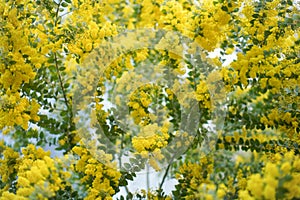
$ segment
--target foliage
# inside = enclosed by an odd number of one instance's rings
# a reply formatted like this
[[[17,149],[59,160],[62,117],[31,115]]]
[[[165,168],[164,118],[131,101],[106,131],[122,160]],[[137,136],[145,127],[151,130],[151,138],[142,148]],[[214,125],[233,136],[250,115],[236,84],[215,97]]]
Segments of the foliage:
[[[300,159],[299,155],[300,133],[300,101],[299,6],[296,1],[286,0],[233,1],[229,0],[201,1],[182,0],[176,1],[131,0],[127,1],[65,0],[42,1],[38,0],[0,0],[0,95],[0,133],[7,138],[0,143],[0,199],[111,199],[116,196],[121,199],[300,199]],[[110,43],[121,34],[148,27],[156,33],[180,33],[180,37],[157,36],[153,43],[158,45],[175,44],[168,49],[139,47],[119,55],[110,64],[105,56],[115,53],[109,48],[104,52],[97,52],[99,46]],[[129,181],[134,181],[137,174],[148,166],[164,174],[157,188],[145,188],[140,191],[130,191],[127,186]],[[92,90],[93,101],[92,112],[96,115],[88,121],[96,128],[97,141],[86,129],[81,130],[77,113],[78,105],[83,106],[79,95],[88,95]],[[94,54],[103,56],[92,64],[106,67],[101,78],[92,72],[86,73],[87,61]],[[177,183],[172,193],[166,194],[163,187],[167,177],[176,179]],[[193,48],[188,51],[179,48],[181,38],[188,38],[187,46],[199,45],[201,49]],[[173,81],[169,84],[153,84],[150,80],[156,80],[161,76]],[[236,56],[228,66],[224,56]],[[216,48],[221,54],[214,58],[209,56]],[[127,38],[124,44],[129,45],[137,38]],[[113,104],[111,108],[106,108],[107,100]],[[93,80],[97,80],[96,89],[91,84]],[[126,189],[126,194],[119,195],[122,188]],[[216,129],[211,127],[210,123],[215,123]],[[121,159],[130,156],[128,162]],[[182,57],[173,52],[186,54]],[[214,101],[219,98],[225,101]],[[196,117],[190,116],[191,111]]]

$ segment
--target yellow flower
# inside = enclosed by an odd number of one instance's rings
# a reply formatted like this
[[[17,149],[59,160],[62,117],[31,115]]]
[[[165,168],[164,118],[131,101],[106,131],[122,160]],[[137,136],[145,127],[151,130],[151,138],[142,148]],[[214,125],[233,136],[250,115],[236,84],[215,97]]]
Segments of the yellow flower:
[[[2,193],[2,197],[1,195],[0,200],[8,200],[13,199],[24,200],[28,200],[28,198],[16,195],[13,193],[7,192],[9,191],[5,191]]]
[[[87,52],[90,52],[92,50],[93,46],[94,45],[90,42],[88,42],[84,44],[84,47]]]
[[[300,160],[298,156],[297,159],[296,158],[293,164],[293,168],[296,168],[294,169],[300,171]]]
[[[35,166],[33,166],[30,171],[27,171],[26,174],[27,178],[30,182],[31,183],[35,184],[36,183],[41,180],[44,179],[44,178],[41,173],[39,169]]]
[[[27,187],[25,188],[19,188],[17,191],[17,195],[24,196],[22,197],[27,197],[34,192],[34,188],[32,187],[28,187],[30,188]]]
[[[162,154],[160,149],[156,148],[153,152],[154,158],[156,158],[158,160],[162,160],[164,158],[163,154]]]
[[[265,172],[267,176],[268,174],[274,177],[278,177],[279,176],[279,172],[277,167],[276,164],[275,164],[268,162],[265,167],[264,173]]]
[[[265,183],[270,186],[276,188],[278,184],[278,180],[274,177],[270,175],[267,175],[264,180]]]
[[[247,184],[247,188],[255,198],[260,199],[262,195],[263,182],[261,177],[260,174],[254,174],[250,176]]]
[[[82,148],[78,146],[74,146],[76,147],[73,147],[72,151],[78,155],[80,155],[78,156],[82,155]]]
[[[230,48],[226,49],[226,54],[232,54],[234,52],[234,48]]]
[[[141,102],[144,107],[148,107],[151,102],[148,98],[141,98]]]
[[[272,199],[270,200],[276,199],[276,192],[275,188],[269,185],[267,185],[264,190],[264,197],[267,199]]]
[[[172,100],[173,98],[173,93],[171,89],[167,88],[166,91],[167,94],[169,99]]]
[[[276,88],[280,88],[281,84],[281,81],[278,79],[274,77],[273,77],[269,79],[269,84],[274,87]]]
[[[206,194],[205,197],[206,200],[213,200],[214,199],[212,195],[210,194]]]
[[[161,169],[158,164],[154,158],[155,157],[151,157],[149,160],[150,167],[151,165],[156,171],[160,171]]]
[[[239,199],[244,200],[253,200],[256,198],[251,197],[251,196],[248,191],[249,190],[240,190],[239,193]]]
[[[281,169],[280,167],[281,171],[283,171],[284,175],[289,174],[291,169],[291,164],[289,162],[285,162],[281,165]]]
[[[18,185],[22,187],[26,187],[30,185],[30,181],[29,180],[25,178],[20,176],[19,178],[18,176]]]
[[[223,199],[226,194],[226,186],[224,184],[220,184],[217,191],[217,196],[219,199]]]

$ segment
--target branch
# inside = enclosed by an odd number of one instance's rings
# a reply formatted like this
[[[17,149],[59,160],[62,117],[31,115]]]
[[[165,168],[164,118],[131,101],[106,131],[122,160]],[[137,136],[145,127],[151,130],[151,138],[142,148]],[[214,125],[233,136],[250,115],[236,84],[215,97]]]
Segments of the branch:
[[[60,0],[58,4],[57,3],[57,7],[55,15],[55,26],[56,26],[58,21],[59,9],[62,2],[62,0]]]
[[[163,178],[159,186],[159,191],[163,190],[162,189],[162,187],[164,183],[170,168],[172,164],[174,159],[176,158],[174,157],[178,154],[174,154],[171,159],[169,164],[168,165],[163,177]]]
[[[55,61],[55,65],[59,81],[60,85],[60,86],[62,90],[64,101],[68,111],[70,111],[70,108],[67,98],[63,85],[63,83],[61,75],[59,71],[59,69],[58,65],[56,51],[54,54]]]

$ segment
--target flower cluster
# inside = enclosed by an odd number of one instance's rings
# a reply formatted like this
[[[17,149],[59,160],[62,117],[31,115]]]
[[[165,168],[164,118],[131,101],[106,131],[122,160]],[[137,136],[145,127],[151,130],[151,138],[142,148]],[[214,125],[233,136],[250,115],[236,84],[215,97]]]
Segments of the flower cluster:
[[[10,199],[14,198],[23,199],[27,199],[34,198],[39,199],[50,198],[56,195],[59,190],[63,190],[67,185],[68,187],[67,179],[71,176],[69,172],[62,171],[58,165],[58,161],[50,157],[50,152],[46,152],[41,148],[37,148],[33,145],[28,145],[26,148],[22,149],[22,154],[20,157],[19,153],[14,151],[10,148],[6,147],[3,153],[3,157],[1,160],[1,175],[2,183],[7,183],[6,187],[2,188],[1,193],[2,199]],[[15,188],[15,192],[11,191],[10,188],[13,184]],[[10,181],[16,179],[16,182],[12,182]]]
[[[170,137],[168,132],[169,128],[169,124],[165,123],[162,127],[160,127],[156,124],[150,124],[145,126],[141,128],[141,132],[136,136],[132,138],[132,144],[133,148],[145,158],[150,158],[149,161],[150,165],[156,170],[159,171],[160,169],[155,160],[161,161],[164,157],[161,152],[161,149],[165,147],[168,143],[168,140]]]
[[[278,153],[274,155],[274,159],[267,161],[261,173],[255,173],[250,175],[244,188],[239,191],[239,195],[241,199],[258,199],[262,198],[267,199],[281,199],[285,198],[288,199],[299,198],[300,195],[299,190],[299,162],[300,164],[299,155],[295,156],[293,152],[289,152],[283,155]]]
[[[292,0],[255,1],[207,0],[198,1],[186,0],[123,0],[119,1],[63,0],[50,1],[32,0],[0,0],[0,131],[7,140],[0,143],[0,199],[111,199],[125,186],[126,198],[120,194],[120,199],[144,198],[153,199],[300,199],[299,116],[300,105],[299,28],[299,6]],[[146,161],[157,171],[166,170],[158,189],[141,190],[135,193],[128,189],[128,181],[133,181],[137,172],[144,169]],[[168,175],[177,179],[178,183],[171,194],[164,194],[163,185]],[[80,111],[92,108],[92,118],[78,123],[83,116]],[[80,127],[87,124],[91,125],[96,132],[90,136],[89,130]],[[129,159],[130,163],[122,163],[124,154],[134,156]],[[155,45],[143,47],[136,45],[136,41]],[[212,148],[205,156],[201,151],[208,146]],[[93,100],[84,106],[86,96]],[[234,58],[230,64],[225,60],[228,56]],[[166,161],[168,165],[165,170],[160,164]],[[212,52],[218,55],[211,59]],[[50,147],[51,153],[43,150]],[[53,157],[62,152],[63,156]],[[146,28],[146,32],[139,31]]]
[[[95,159],[87,149],[81,146],[75,146],[72,151],[80,158],[74,166],[74,171],[80,173],[81,177],[80,182],[86,185],[87,191],[87,195],[84,199],[90,200],[99,198],[100,199],[113,199],[111,198],[118,190],[118,185],[119,179],[121,175],[115,168],[117,166],[111,165],[107,165],[102,163],[98,160]]]

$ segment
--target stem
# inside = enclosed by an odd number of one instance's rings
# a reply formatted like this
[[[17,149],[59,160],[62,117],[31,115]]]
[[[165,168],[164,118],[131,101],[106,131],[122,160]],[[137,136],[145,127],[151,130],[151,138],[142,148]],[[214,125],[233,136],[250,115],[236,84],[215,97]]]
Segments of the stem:
[[[172,163],[172,161],[168,166],[165,172],[162,180],[159,186],[159,191],[163,190],[162,189],[162,187],[164,183],[167,176],[169,170]]]
[[[59,12],[59,8],[62,2],[62,0],[60,0],[58,4],[57,3],[57,7],[55,15],[55,27],[57,25]]]
[[[64,101],[68,111],[70,112],[70,128],[71,128],[73,124],[72,123],[73,115],[71,107],[69,104],[65,90],[64,90],[62,78],[59,70],[57,58],[57,54],[55,51],[54,55],[55,61],[55,65],[57,73],[59,80],[63,95]],[[57,25],[59,17],[59,9],[61,4],[63,0],[60,0],[58,4],[57,3],[57,7],[55,15],[55,26]]]
[[[54,56],[55,62],[55,66],[59,82],[62,92],[65,105],[66,105],[68,113],[69,113],[69,118],[68,126],[69,126],[67,130],[66,131],[66,136],[68,139],[68,143],[71,144],[72,144],[72,137],[70,137],[70,131],[72,131],[72,127],[74,127],[73,116],[73,114],[71,106],[69,104],[65,90],[63,85],[63,81],[60,73],[58,64],[57,55],[55,51]],[[72,147],[70,145],[68,149],[67,150],[67,151],[71,150]]]
[[[62,17],[69,14],[73,12],[74,11],[69,11],[71,12],[67,12],[61,15],[61,17]]]
[[[120,146],[121,146],[120,150],[121,149],[120,153],[118,157],[119,163],[119,169],[121,169],[122,165],[122,159],[121,159],[123,154],[122,151],[124,142],[123,144],[124,136],[124,134],[122,134],[121,142]],[[125,188],[126,193],[129,194],[129,190],[127,186],[124,186]]]
[[[149,191],[150,187],[149,173],[149,166],[147,163],[146,168],[147,174],[146,175],[146,179],[147,191]]]
[[[187,149],[186,151],[182,153],[178,152],[171,157],[173,158],[171,158],[169,163],[165,172],[162,180],[159,186],[159,191],[163,190],[162,189],[162,187],[164,183],[169,171],[172,164],[175,158],[176,155],[177,157],[178,153],[183,154],[184,154],[189,150]]]
[[[55,65],[59,81],[60,85],[60,86],[62,90],[64,101],[68,111],[70,111],[70,108],[67,98],[63,85],[63,83],[61,75],[59,71],[58,63],[57,61],[57,57],[56,53],[54,53],[55,63]]]

